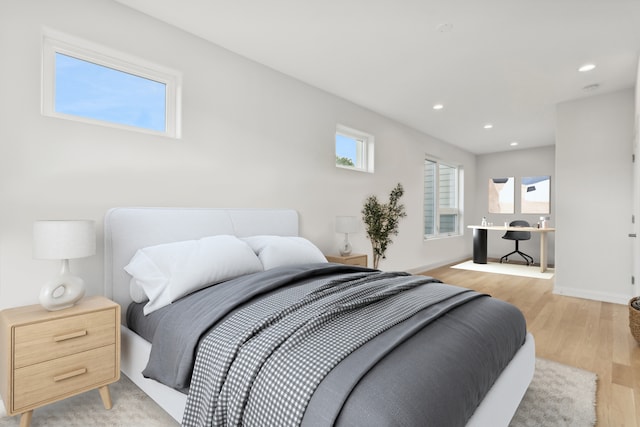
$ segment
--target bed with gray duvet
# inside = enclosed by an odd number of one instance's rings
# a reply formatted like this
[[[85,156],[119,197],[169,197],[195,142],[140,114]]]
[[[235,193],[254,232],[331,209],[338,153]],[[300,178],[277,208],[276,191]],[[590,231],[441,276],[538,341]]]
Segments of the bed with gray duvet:
[[[145,316],[142,303],[130,303],[125,324],[152,344],[150,356],[143,375],[188,395],[182,422],[185,426],[251,425],[258,426],[464,426],[505,368],[524,343],[527,335],[525,320],[521,312],[510,304],[474,291],[442,283],[434,278],[398,272],[384,272],[361,267],[324,263],[285,266],[242,276],[201,289]]]

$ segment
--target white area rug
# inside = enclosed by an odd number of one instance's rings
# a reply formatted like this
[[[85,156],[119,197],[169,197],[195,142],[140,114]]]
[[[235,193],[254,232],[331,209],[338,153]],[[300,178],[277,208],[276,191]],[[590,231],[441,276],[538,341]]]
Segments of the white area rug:
[[[509,427],[594,427],[595,419],[596,374],[543,359],[537,359],[534,378]],[[122,375],[120,381],[110,386],[114,406],[111,410],[105,410],[97,390],[92,391],[34,410],[31,427],[84,427],[88,426],[105,427],[170,427],[179,425],[129,380],[126,376]],[[0,418],[0,427],[15,427],[19,425],[19,416]]]
[[[171,427],[180,425],[141,390],[123,374],[119,381],[109,385],[113,406],[111,410],[106,410],[103,405],[98,390],[93,390],[34,410],[31,427],[157,427]],[[0,418],[0,427],[19,427],[20,416]]]
[[[452,266],[454,268],[482,272],[493,273],[511,275],[529,277],[543,279],[551,279],[554,275],[554,268],[548,268],[545,272],[541,272],[539,266],[528,266],[520,264],[516,264],[489,262],[486,264],[476,264],[471,260]]]
[[[595,403],[597,375],[594,373],[541,358],[536,358],[536,369],[533,380],[522,401],[509,427],[593,427],[596,422],[596,401]]]

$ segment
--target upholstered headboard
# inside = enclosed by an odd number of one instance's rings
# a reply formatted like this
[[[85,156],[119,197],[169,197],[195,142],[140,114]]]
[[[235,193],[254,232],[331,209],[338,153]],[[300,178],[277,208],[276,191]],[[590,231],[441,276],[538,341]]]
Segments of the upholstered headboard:
[[[105,295],[121,305],[123,316],[131,300],[129,289],[130,276],[123,270],[138,249],[158,244],[202,238],[208,236],[227,234],[242,237],[258,235],[298,236],[299,227],[298,215],[295,210],[277,209],[225,209],[203,208],[153,208],[120,207],[111,209],[106,213],[104,222],[105,244]]]

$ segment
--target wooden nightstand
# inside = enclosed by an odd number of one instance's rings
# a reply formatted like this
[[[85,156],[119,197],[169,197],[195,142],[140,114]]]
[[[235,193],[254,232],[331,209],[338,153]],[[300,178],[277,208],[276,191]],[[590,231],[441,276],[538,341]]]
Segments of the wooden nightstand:
[[[108,384],[118,381],[120,376],[120,306],[104,297],[87,297],[72,307],[63,310],[49,312],[39,305],[12,308],[0,311],[0,392],[9,415],[21,414],[20,427],[29,427],[34,409],[98,387],[105,408],[110,409],[112,405]]]
[[[366,254],[353,254],[346,256],[325,256],[329,262],[345,264],[350,265],[355,265],[359,266],[366,267],[368,262]]]

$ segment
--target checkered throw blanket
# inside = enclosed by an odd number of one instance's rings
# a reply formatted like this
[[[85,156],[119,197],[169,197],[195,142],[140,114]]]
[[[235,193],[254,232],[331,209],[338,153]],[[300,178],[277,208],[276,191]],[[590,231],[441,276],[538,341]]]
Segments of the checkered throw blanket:
[[[345,274],[280,291],[238,311],[212,330],[201,342],[196,359],[183,420],[183,426],[295,426],[300,424],[307,405],[315,389],[330,370],[353,351],[377,335],[408,318],[423,309],[466,290],[439,284],[435,279],[422,276],[412,276],[402,273],[366,272]]]

